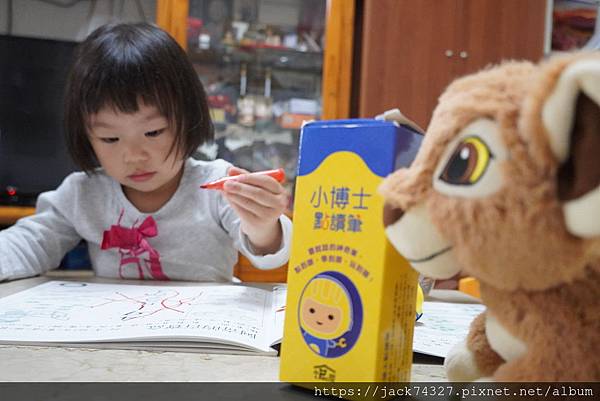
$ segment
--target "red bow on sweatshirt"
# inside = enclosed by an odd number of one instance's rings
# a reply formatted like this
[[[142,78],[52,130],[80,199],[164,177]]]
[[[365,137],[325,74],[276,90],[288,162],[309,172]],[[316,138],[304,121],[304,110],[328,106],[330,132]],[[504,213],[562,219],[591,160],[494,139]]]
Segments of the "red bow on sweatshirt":
[[[145,252],[149,252],[150,271],[153,278],[161,280],[168,280],[168,278],[162,271],[159,260],[160,254],[149,243],[146,238],[155,237],[158,233],[157,226],[155,221],[152,216],[148,216],[138,227],[127,228],[120,225],[112,225],[108,231],[104,231],[101,249],[104,250],[111,248],[117,248],[128,251],[128,255],[136,257]]]

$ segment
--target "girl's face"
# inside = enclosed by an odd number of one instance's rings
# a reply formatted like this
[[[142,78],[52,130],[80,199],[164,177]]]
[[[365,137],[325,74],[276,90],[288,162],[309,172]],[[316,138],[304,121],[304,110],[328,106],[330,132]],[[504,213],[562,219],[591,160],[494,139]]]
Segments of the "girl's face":
[[[125,114],[108,107],[102,108],[98,113],[91,116],[89,137],[90,142],[100,164],[107,174],[119,182],[123,187],[124,193],[134,205],[141,209],[157,209],[169,199],[177,189],[182,172],[183,158],[174,151],[169,154],[176,135],[169,127],[167,119],[154,107],[140,103],[138,112]],[[151,210],[141,210],[146,212]]]

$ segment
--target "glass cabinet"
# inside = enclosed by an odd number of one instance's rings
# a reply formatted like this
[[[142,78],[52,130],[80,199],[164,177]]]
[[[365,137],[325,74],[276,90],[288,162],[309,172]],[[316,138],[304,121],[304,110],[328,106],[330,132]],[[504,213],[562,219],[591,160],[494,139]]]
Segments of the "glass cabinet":
[[[200,147],[194,157],[207,160],[222,158],[250,171],[284,167],[287,177],[286,185],[292,196],[298,156],[299,131],[304,121],[326,118],[345,118],[349,116],[350,63],[344,64],[348,80],[341,86],[339,64],[344,63],[340,48],[351,56],[353,5],[345,0],[199,0],[179,1],[159,0],[157,4],[157,22],[171,33],[185,48],[207,92],[211,114],[215,127],[215,142]],[[341,102],[340,90],[346,92],[348,107],[340,112],[337,102]],[[324,87],[336,97],[336,105],[326,104]],[[337,71],[332,82],[327,84],[325,68]],[[326,54],[332,60],[325,66]],[[331,16],[334,9],[344,10],[337,13]]]
[[[187,34],[188,53],[206,89],[215,129],[216,141],[199,149],[198,158],[223,158],[240,167],[253,171],[283,167],[287,173],[290,192],[296,168],[299,130],[303,121],[319,119],[321,115],[321,84],[324,42],[325,0],[190,0]]]

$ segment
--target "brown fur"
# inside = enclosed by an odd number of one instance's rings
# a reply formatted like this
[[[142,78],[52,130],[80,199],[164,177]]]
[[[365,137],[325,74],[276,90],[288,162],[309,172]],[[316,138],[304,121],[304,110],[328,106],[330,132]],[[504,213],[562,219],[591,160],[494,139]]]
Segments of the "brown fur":
[[[566,66],[583,56],[572,55],[538,66],[524,62],[510,62],[455,81],[440,98],[420,151],[410,169],[399,170],[388,177],[379,189],[387,203],[406,212],[418,204],[424,204],[435,227],[442,236],[451,242],[453,254],[466,273],[480,279],[482,298],[488,309],[509,332],[527,345],[527,354],[497,368],[503,362],[490,348],[485,337],[482,316],[473,324],[468,342],[481,371],[487,374],[495,371],[495,379],[503,381],[554,380],[600,381],[600,238],[583,239],[570,234],[565,225],[562,207],[564,198],[559,197],[559,173],[560,165],[551,150],[541,118],[542,107]],[[492,118],[499,125],[501,138],[509,153],[509,159],[500,166],[505,185],[492,195],[478,198],[453,197],[436,191],[431,184],[434,171],[448,144],[465,124],[482,117]],[[580,192],[598,180],[598,171],[593,171],[586,177],[577,177],[580,182],[571,193]],[[590,146],[599,143],[596,136]],[[587,174],[580,166],[578,174]]]
[[[513,334],[524,341],[530,348],[525,356],[505,365],[496,372],[495,378],[500,381],[520,381],[524,380],[551,381],[600,381],[600,299],[600,260],[586,270],[590,273],[586,278],[544,291],[528,291],[522,290],[509,292],[498,290],[489,286],[482,286],[482,297],[484,302]]]
[[[497,353],[492,350],[485,334],[485,312],[477,317],[471,324],[467,342],[468,348],[473,352],[477,366],[482,375],[488,377],[493,375],[498,368],[504,361]]]

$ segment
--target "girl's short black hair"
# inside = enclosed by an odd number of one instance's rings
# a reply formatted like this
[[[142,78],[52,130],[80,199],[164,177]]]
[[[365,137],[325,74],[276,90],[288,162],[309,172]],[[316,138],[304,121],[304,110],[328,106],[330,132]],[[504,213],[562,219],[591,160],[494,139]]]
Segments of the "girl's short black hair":
[[[176,138],[171,151],[181,152],[187,158],[203,143],[214,139],[214,129],[210,117],[205,91],[194,69],[185,52],[172,37],[156,26],[145,23],[129,24],[109,24],[100,27],[93,32],[78,46],[67,84],[65,99],[65,122],[66,140],[69,151],[76,164],[89,174],[99,165],[88,138],[90,117],[104,107],[112,107],[117,111],[130,114],[139,110],[139,102],[155,106],[169,121],[170,128],[175,130]]]

